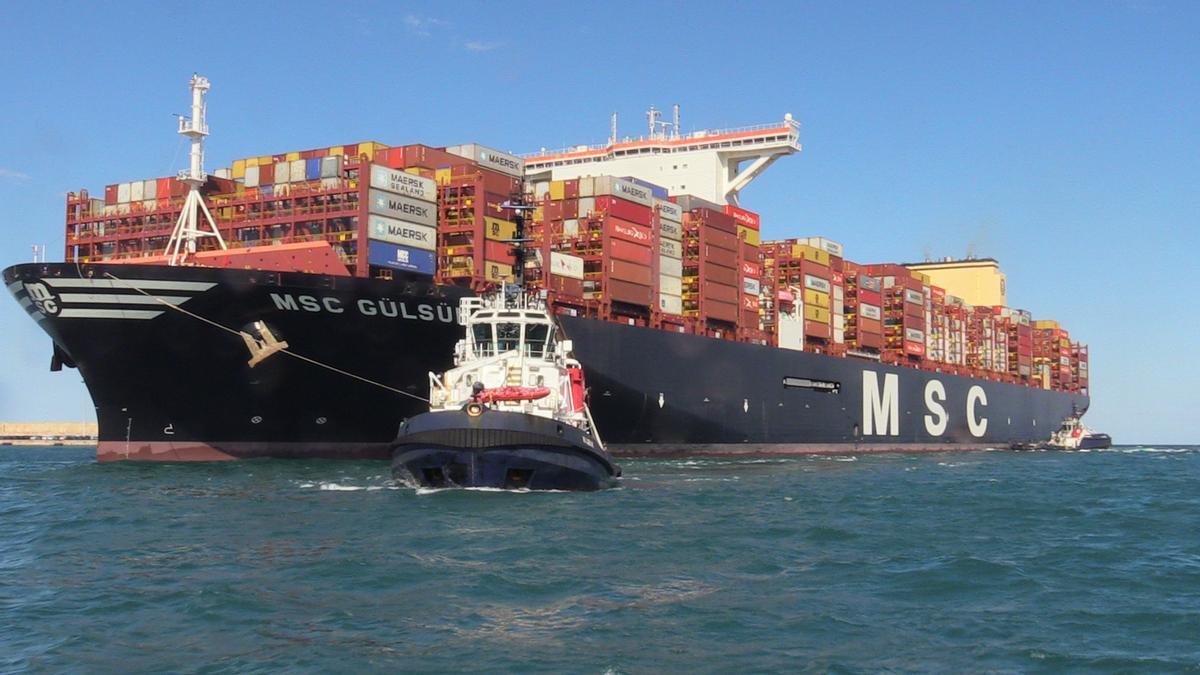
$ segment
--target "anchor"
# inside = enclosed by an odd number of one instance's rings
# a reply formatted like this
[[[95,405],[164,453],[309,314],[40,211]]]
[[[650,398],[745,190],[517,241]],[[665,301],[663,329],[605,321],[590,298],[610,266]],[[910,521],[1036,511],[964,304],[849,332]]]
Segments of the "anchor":
[[[288,348],[288,343],[277,339],[266,324],[261,321],[255,321],[252,326],[258,337],[253,336],[246,332],[239,331],[251,356],[247,364],[252,368],[272,355]]]

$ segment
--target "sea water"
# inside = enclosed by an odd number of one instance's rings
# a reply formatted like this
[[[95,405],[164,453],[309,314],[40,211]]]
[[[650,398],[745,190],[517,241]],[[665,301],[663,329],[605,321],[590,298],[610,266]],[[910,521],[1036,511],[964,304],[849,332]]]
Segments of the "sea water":
[[[621,488],[590,494],[409,489],[393,484],[386,463],[277,460],[205,464],[96,464],[90,449],[0,448],[0,669],[45,671],[328,672],[473,670],[490,672],[831,671],[1060,671],[1158,672],[1200,670],[1200,447],[1128,447],[1093,453],[986,452],[765,459],[626,460]]]

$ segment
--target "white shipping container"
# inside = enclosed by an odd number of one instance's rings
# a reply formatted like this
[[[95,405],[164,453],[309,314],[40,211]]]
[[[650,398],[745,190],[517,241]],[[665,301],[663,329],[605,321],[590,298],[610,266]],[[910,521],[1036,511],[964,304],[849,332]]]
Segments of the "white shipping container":
[[[229,168],[219,168],[213,171],[213,175],[219,178],[228,179],[232,179],[232,170]]]
[[[130,202],[139,202],[145,199],[144,190],[144,181],[135,181],[130,183]]]
[[[838,257],[844,257],[843,254],[844,249],[842,244],[822,237],[811,237],[806,240],[808,245],[818,248]]]
[[[436,250],[436,232],[435,228],[373,214],[369,218],[368,235],[370,239],[427,250]]]
[[[659,289],[662,294],[679,296],[682,292],[682,285],[680,277],[665,275],[660,275]]]
[[[833,286],[833,293],[832,297],[836,300],[840,301],[844,300],[844,286],[839,284]]]
[[[683,210],[679,205],[666,200],[656,199],[654,204],[658,210],[661,219],[671,221],[678,223],[682,223]]]
[[[595,177],[595,196],[609,195],[649,207],[653,207],[655,199],[650,189],[622,179],[611,176]]]
[[[677,315],[682,315],[683,309],[682,300],[680,296],[676,296],[660,294],[659,299],[660,311],[668,314]]]
[[[259,184],[259,166],[256,165],[252,166],[247,166],[245,170],[244,183],[245,187],[257,187]]]
[[[680,259],[668,258],[664,257],[660,259],[660,270],[661,274],[682,277],[682,260]]]
[[[905,335],[906,340],[923,344],[925,340],[924,332],[913,328],[906,328]]]
[[[837,314],[833,316],[833,326],[835,331],[844,331],[845,327],[845,322],[844,315]]]
[[[817,291],[827,293],[830,291],[830,283],[826,280],[805,273],[805,287]]]
[[[584,198],[590,198],[595,197],[594,178],[590,176],[579,177],[579,195],[581,200]]]
[[[274,184],[280,184],[289,183],[291,178],[291,164],[286,161],[282,162],[278,162],[274,164]]]
[[[143,192],[143,200],[157,199],[157,180],[153,179],[144,181]]]
[[[437,196],[436,182],[432,179],[378,165],[371,165],[370,182],[372,188],[403,195],[427,202],[436,202]]]
[[[886,276],[881,279],[883,279],[883,288],[885,289],[892,288],[895,284],[895,276]]]
[[[757,296],[761,293],[761,286],[758,279],[747,277],[743,277],[743,290],[745,294]]]
[[[320,178],[336,178],[340,176],[342,158],[339,156],[330,156],[321,158],[320,165]],[[249,173],[249,167],[247,167],[247,173]]]
[[[659,240],[660,255],[672,258],[682,258],[682,244],[678,241],[663,238]]]
[[[118,198],[117,199],[118,203],[129,203],[131,192],[129,183],[120,183],[117,187]]]
[[[921,292],[910,289],[905,289],[905,300],[912,304],[924,305],[924,297]]]
[[[478,144],[470,143],[445,148],[448,153],[474,160],[482,167],[517,177],[523,177],[525,168],[523,159],[511,154],[498,151]]]
[[[415,223],[435,228],[437,224],[437,209],[435,204],[413,198],[376,189],[370,189],[368,208],[371,213],[387,216],[401,221]]]
[[[290,161],[290,174],[292,182],[301,182],[306,180],[306,160],[302,159]]]
[[[681,241],[682,237],[682,227],[680,223],[667,220],[660,220],[660,233],[662,238]]]
[[[578,208],[578,212],[580,216],[586,216],[595,211],[595,201],[594,197],[584,197],[579,199]]]
[[[881,309],[878,307],[870,304],[860,303],[859,308],[859,314],[864,318],[876,320],[881,319]]]
[[[584,264],[582,258],[567,254],[552,251],[550,255],[551,263],[551,273],[555,275],[576,279],[584,280]]]
[[[840,344],[845,342],[844,335],[844,329],[838,328],[833,328],[833,334],[834,342]]]

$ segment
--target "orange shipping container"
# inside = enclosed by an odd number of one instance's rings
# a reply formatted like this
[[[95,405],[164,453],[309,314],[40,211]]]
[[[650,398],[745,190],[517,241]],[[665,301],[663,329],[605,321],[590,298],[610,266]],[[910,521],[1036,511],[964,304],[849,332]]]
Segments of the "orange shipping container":
[[[647,285],[641,285],[616,279],[610,279],[606,291],[611,300],[649,307],[651,298],[651,287]]]
[[[647,266],[651,265],[651,249],[647,246],[642,245],[619,239],[612,239],[610,242],[610,248],[609,255],[613,258]]]
[[[610,278],[629,282],[647,286],[651,286],[651,270],[648,266],[640,265],[621,260],[609,259],[609,266]]]

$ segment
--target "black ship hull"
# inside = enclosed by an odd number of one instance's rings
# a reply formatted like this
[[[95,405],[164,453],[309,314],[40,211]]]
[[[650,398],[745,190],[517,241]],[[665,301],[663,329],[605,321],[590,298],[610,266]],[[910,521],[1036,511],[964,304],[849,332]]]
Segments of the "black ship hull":
[[[619,469],[589,435],[577,428],[551,419],[511,412],[484,409],[479,415],[472,415],[465,411],[445,411],[424,413],[402,423],[392,450],[392,473],[397,480],[410,485],[433,488],[480,488],[591,491],[615,486]]]
[[[3,271],[8,290],[54,341],[54,362],[78,367],[94,401],[99,429],[98,459],[176,461],[271,457],[386,458],[401,421],[427,411],[428,372],[450,368],[454,344],[461,335],[456,309],[464,290],[416,281],[386,281],[311,274],[155,266],[56,263],[18,265]],[[885,365],[855,358],[838,358],[563,316],[562,325],[586,371],[596,425],[612,452],[622,455],[842,452],[984,448],[1045,441],[1066,417],[1087,409],[1087,396]],[[289,347],[251,368],[246,340],[239,333],[262,337],[260,324]]]

